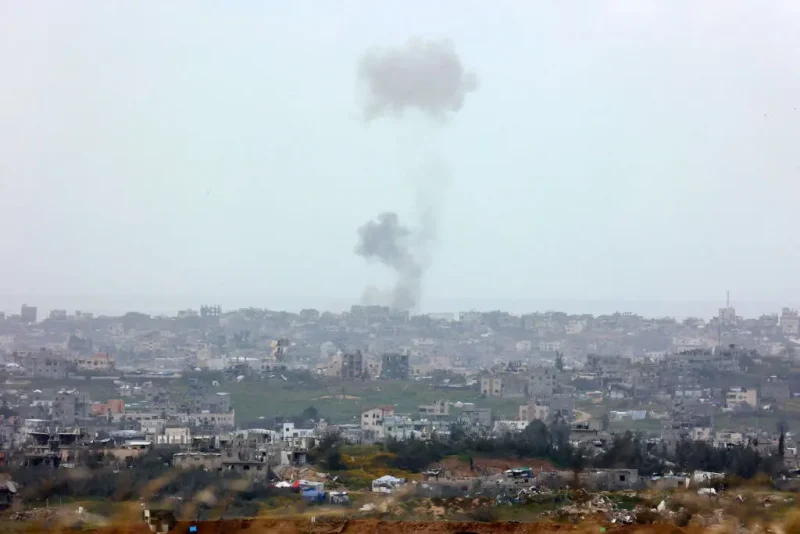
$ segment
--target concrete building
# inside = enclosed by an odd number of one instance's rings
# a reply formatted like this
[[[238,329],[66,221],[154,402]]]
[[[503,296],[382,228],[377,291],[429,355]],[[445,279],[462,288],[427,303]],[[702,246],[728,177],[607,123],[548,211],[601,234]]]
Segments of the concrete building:
[[[392,438],[390,439],[403,440],[410,439],[414,434],[414,425],[412,419],[405,416],[395,415],[385,416],[383,423],[383,439]]]
[[[92,403],[90,409],[91,416],[104,417],[112,416],[115,414],[125,414],[125,405],[123,400],[119,399],[110,399],[105,403]]]
[[[765,379],[762,383],[760,391],[760,398],[764,400],[775,401],[782,401],[790,398],[791,396],[790,388],[788,382],[780,379],[776,376],[772,376]]]
[[[345,380],[360,379],[363,375],[363,356],[360,350],[357,350],[353,352],[345,352],[340,355],[339,370],[339,376]]]
[[[758,407],[757,394],[757,390],[754,388],[733,388],[726,393],[726,408],[733,409],[748,407],[754,409]]]
[[[106,371],[113,370],[115,366],[114,358],[107,353],[95,353],[94,355],[85,357],[81,356],[78,357],[73,360],[79,370],[88,371]]]
[[[548,397],[552,396],[556,388],[557,382],[557,371],[553,368],[536,368],[532,370],[528,385],[528,395],[532,397]]]
[[[729,306],[724,308],[719,308],[718,319],[723,326],[735,326],[737,323],[737,318],[735,308]]]
[[[37,315],[38,311],[36,306],[29,306],[24,304],[21,306],[20,319],[23,323],[35,323],[37,320]]]
[[[12,360],[26,370],[28,375],[38,378],[55,379],[64,379],[67,375],[67,364],[63,357],[60,353],[47,349],[41,349],[36,352],[19,351],[12,353]]]
[[[430,404],[418,406],[418,410],[420,417],[445,417],[450,415],[450,403],[446,400],[439,400]]]
[[[88,393],[75,390],[61,390],[54,396],[53,403],[53,419],[57,421],[62,425],[70,426],[74,425],[80,420],[84,420],[89,418],[91,411],[91,402]]]
[[[566,421],[571,421],[575,407],[575,402],[573,397],[568,394],[556,394],[553,397],[546,399],[545,403],[549,406],[549,417],[559,417]]]
[[[221,314],[221,307],[218,305],[202,305],[200,308],[200,317],[205,318],[218,318]]]
[[[284,422],[282,426],[280,438],[284,445],[292,448],[296,450],[306,451],[312,449],[316,443],[317,431],[313,428],[296,428],[293,422]]]
[[[381,370],[381,378],[399,380],[407,380],[410,375],[409,355],[405,354],[386,353],[382,355]]]
[[[429,313],[427,314],[430,319],[434,321],[453,322],[458,321],[458,314],[454,312],[441,312],[439,313]]]
[[[788,308],[783,308],[780,318],[780,326],[782,334],[789,336],[795,336],[800,334],[800,315],[797,310],[795,310]]]
[[[266,374],[285,371],[288,369],[289,349],[290,344],[288,339],[280,339],[271,341],[269,354],[261,359],[261,373]]]
[[[505,398],[525,398],[528,396],[529,382],[530,378],[522,374],[510,373],[503,376],[502,381],[502,396]]]
[[[197,426],[210,427],[219,430],[228,430],[235,427],[235,411],[221,413],[215,413],[207,412],[188,414],[181,414],[180,419],[182,422],[187,423],[192,426]]]
[[[714,444],[719,447],[736,446],[741,446],[744,442],[744,435],[740,432],[726,430],[716,431],[714,438]]]
[[[204,469],[210,471],[218,471],[222,469],[222,457],[220,453],[190,452],[183,452],[174,454],[172,462],[174,467],[184,469]]]
[[[565,327],[565,333],[568,335],[577,335],[583,333],[586,328],[587,324],[586,320],[571,320]]]
[[[393,406],[383,406],[362,411],[361,417],[361,431],[367,436],[377,440],[383,439],[385,435],[384,426],[384,418],[395,415]]]
[[[547,421],[550,414],[550,409],[548,405],[536,403],[537,402],[531,402],[526,404],[520,405],[518,412],[518,419],[521,421],[528,421],[528,422],[536,420]]]
[[[464,408],[459,416],[458,421],[463,423],[471,427],[479,427],[487,429],[491,427],[492,420],[491,409],[489,408]]]
[[[502,397],[503,388],[502,387],[502,378],[494,376],[485,376],[481,378],[481,394],[485,397]]]

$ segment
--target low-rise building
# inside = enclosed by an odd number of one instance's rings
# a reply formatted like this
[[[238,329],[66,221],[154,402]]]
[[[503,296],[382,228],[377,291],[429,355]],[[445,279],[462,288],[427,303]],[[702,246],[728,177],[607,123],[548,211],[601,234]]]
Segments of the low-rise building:
[[[384,431],[383,435],[385,439],[390,439],[403,440],[410,439],[414,434],[414,424],[410,417],[396,415],[386,416],[383,422],[384,427]]]
[[[758,404],[758,399],[757,390],[754,388],[733,388],[726,393],[726,408],[730,409],[747,408],[756,409]]]
[[[716,432],[714,436],[714,444],[719,447],[736,446],[742,445],[744,442],[744,435],[740,432],[722,430]]]
[[[231,412],[217,413],[206,412],[187,414],[183,414],[179,417],[182,422],[187,423],[191,426],[200,426],[209,427],[220,430],[231,429],[235,426],[235,411],[229,411]]]
[[[222,469],[222,457],[220,453],[192,452],[182,452],[174,455],[172,462],[173,466],[184,469],[203,469],[211,471],[218,471]]]
[[[115,366],[114,358],[107,353],[96,353],[91,356],[79,356],[73,360],[73,361],[79,370],[88,371],[106,371],[113,370]]]
[[[529,422],[535,420],[547,421],[550,414],[550,409],[548,405],[542,404],[535,402],[531,402],[519,406],[518,415],[518,420]]]
[[[450,403],[446,400],[439,400],[429,404],[419,406],[418,410],[420,417],[445,417],[450,415]]]
[[[38,378],[42,378],[58,380],[66,378],[67,374],[67,363],[61,353],[48,349],[42,349],[34,352],[18,351],[11,354],[14,361],[26,370],[28,375]]]
[[[190,445],[192,441],[191,431],[189,427],[174,427],[166,426],[163,430],[162,434],[156,436],[156,444],[161,445]]]
[[[491,408],[464,408],[458,418],[459,422],[463,423],[470,427],[480,427],[486,429],[491,428],[492,419]]]

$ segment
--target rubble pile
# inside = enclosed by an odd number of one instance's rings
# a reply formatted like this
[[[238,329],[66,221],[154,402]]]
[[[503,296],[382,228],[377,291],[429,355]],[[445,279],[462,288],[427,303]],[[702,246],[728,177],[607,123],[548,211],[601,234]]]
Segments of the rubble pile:
[[[636,520],[636,514],[629,510],[619,509],[613,502],[603,495],[594,495],[591,499],[581,502],[573,502],[545,514],[576,520],[594,516],[604,516],[608,522],[616,524],[633,524]]]
[[[766,509],[775,505],[781,505],[792,504],[795,500],[794,496],[767,495],[760,498],[759,501]]]
[[[324,482],[330,480],[329,476],[325,473],[317,472],[306,466],[300,467],[286,465],[274,467],[273,471],[280,479],[293,481],[296,480],[307,480],[315,482]]]
[[[54,509],[46,508],[33,508],[31,509],[25,510],[13,513],[9,518],[13,521],[40,521],[52,519],[56,516],[56,512]]]
[[[508,505],[536,503],[555,502],[568,500],[568,496],[563,492],[555,492],[546,488],[541,488],[529,487],[517,490],[516,493],[508,493],[498,495],[495,500],[495,505]]]

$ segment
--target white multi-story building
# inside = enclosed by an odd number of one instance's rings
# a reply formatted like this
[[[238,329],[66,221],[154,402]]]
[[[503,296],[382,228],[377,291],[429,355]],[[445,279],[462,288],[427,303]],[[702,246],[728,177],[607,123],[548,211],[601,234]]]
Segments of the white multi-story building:
[[[380,440],[385,437],[384,420],[387,417],[394,415],[394,408],[391,406],[383,406],[363,411],[361,415],[361,428],[362,432],[371,434],[376,439]]]
[[[164,445],[190,445],[192,441],[191,430],[187,427],[168,427],[164,429],[163,434],[156,436],[155,444]]]
[[[295,428],[294,423],[288,422],[290,423],[284,423],[281,429],[281,440],[287,445],[296,449],[308,450],[314,447],[317,433],[315,429],[303,429]]]
[[[720,308],[719,311],[718,317],[722,325],[727,326],[735,326],[737,323],[737,318],[735,308],[729,306],[724,308]]]
[[[795,310],[788,308],[783,308],[780,318],[780,326],[783,334],[789,336],[794,336],[800,334],[800,315],[797,310]]]

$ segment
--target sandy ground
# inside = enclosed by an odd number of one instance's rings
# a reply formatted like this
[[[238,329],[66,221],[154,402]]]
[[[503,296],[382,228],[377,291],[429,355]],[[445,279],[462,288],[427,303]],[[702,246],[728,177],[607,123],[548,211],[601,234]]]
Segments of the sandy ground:
[[[340,520],[311,522],[307,520],[287,519],[269,520],[262,519],[248,520],[228,520],[201,522],[179,522],[171,532],[177,534],[189,534],[192,526],[196,527],[196,534],[232,534],[242,532],[250,534],[270,533],[279,534],[385,534],[393,533],[418,534],[485,534],[496,533],[519,534],[569,533],[590,534],[600,534],[600,527],[595,524],[584,523],[576,525],[547,522],[525,523],[499,522],[490,523],[449,521],[427,522],[420,522],[368,520]],[[631,526],[609,528],[604,532],[608,534],[623,533],[683,534],[685,530],[669,525],[629,525]],[[150,532],[145,523],[117,527],[107,527],[94,531],[100,534],[145,534]]]

